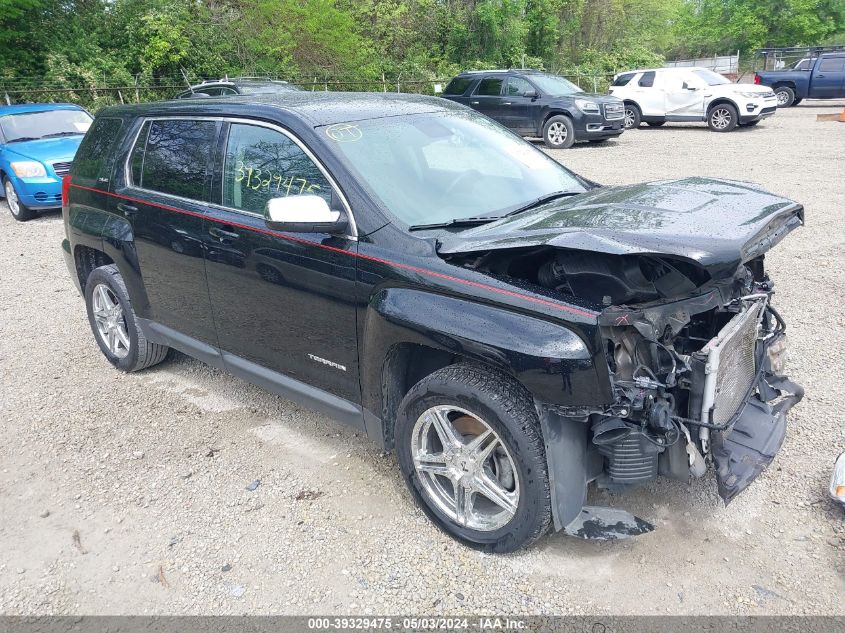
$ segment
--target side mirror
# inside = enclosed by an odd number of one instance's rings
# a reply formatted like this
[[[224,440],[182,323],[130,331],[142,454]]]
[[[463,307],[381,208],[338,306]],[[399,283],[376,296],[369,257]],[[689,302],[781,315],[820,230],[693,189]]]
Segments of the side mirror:
[[[528,89],[530,90],[526,90],[523,94],[524,97],[531,98],[536,98],[538,95],[537,91],[533,89]]]
[[[264,214],[266,226],[272,230],[303,233],[341,233],[346,229],[348,221],[344,212],[331,209],[328,203],[321,197],[314,195],[297,195],[293,196],[274,198],[267,201]]]
[[[698,88],[689,86],[687,83],[688,82],[683,82],[682,87],[682,89],[687,90],[694,91],[698,90]]]

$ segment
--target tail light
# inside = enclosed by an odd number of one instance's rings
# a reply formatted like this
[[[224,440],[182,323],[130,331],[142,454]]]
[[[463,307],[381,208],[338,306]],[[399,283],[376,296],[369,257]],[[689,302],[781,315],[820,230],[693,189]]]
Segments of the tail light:
[[[753,83],[759,85],[761,82],[759,75],[755,73]]]
[[[72,176],[66,174],[62,179],[62,206],[67,206],[69,199],[69,191],[71,183]]]

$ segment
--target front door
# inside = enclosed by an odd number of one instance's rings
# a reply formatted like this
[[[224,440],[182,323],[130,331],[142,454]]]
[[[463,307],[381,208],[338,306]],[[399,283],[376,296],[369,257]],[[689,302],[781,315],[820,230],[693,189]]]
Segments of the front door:
[[[845,56],[839,57],[822,58],[819,62],[812,76],[810,97],[817,98],[835,98],[845,96]]]
[[[291,134],[274,127],[235,121],[224,128],[213,190],[216,202],[204,224],[204,235],[210,240],[206,258],[208,284],[221,351],[227,365],[241,363],[239,369],[255,374],[256,366],[299,381],[355,403],[360,403],[355,302],[356,241],[348,237],[317,233],[281,233],[267,229],[263,215],[266,202],[272,198],[315,194],[336,205],[340,201],[328,177]],[[244,370],[243,361],[252,364]]]
[[[705,111],[704,107],[706,90],[705,84],[693,75],[684,75],[676,73],[664,73],[663,82],[666,118],[671,120],[676,117],[681,120],[688,119],[700,120],[704,118]]]
[[[207,288],[204,261],[203,217],[208,210],[211,162],[221,123],[211,120],[169,119],[147,120],[141,128],[131,153],[128,174],[119,174],[115,188],[114,211],[128,220],[132,227],[136,254],[146,296],[145,305],[135,305],[135,310],[142,317],[212,346],[216,346],[216,335]]]
[[[538,125],[537,119],[541,108],[535,97],[525,95],[533,91],[536,96],[535,87],[525,79],[520,77],[508,77],[505,89],[505,94],[502,103],[502,115],[500,122],[516,132],[525,133],[536,133]]]

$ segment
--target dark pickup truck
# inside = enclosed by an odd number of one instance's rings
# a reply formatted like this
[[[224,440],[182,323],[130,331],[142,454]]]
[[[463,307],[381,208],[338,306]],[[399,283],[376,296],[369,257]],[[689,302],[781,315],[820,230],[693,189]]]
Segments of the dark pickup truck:
[[[775,91],[779,108],[797,105],[804,98],[821,99],[845,98],[845,51],[820,54],[816,59],[807,60],[808,64],[801,63],[797,69],[789,70],[759,71],[755,74],[754,83],[769,86]]]

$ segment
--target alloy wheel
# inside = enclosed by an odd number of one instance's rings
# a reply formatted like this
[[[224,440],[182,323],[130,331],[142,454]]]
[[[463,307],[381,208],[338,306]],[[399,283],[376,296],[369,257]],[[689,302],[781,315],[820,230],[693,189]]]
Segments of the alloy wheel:
[[[12,214],[17,216],[20,212],[20,203],[14,187],[10,181],[6,181],[5,188],[5,192],[6,200]]]
[[[548,137],[550,142],[555,145],[560,145],[564,143],[568,136],[568,129],[563,123],[557,122],[552,122],[548,129]]]
[[[422,489],[432,503],[444,514],[461,526],[480,531],[493,531],[503,527],[515,516],[519,502],[519,480],[515,464],[507,448],[497,433],[479,417],[463,409],[449,405],[431,407],[418,417],[412,432],[412,458]]]
[[[626,108],[624,112],[624,128],[632,128],[634,124],[635,120],[635,116],[634,111],[630,108]]]
[[[130,348],[130,341],[125,318],[122,307],[113,291],[105,284],[100,283],[94,288],[92,296],[93,313],[98,335],[110,352],[118,358],[124,358],[128,355]]]
[[[789,99],[788,93],[785,91],[777,91],[776,96],[777,106],[782,106],[786,105]]]
[[[727,128],[732,123],[732,113],[726,108],[718,108],[712,112],[711,119],[713,127],[720,130]]]

